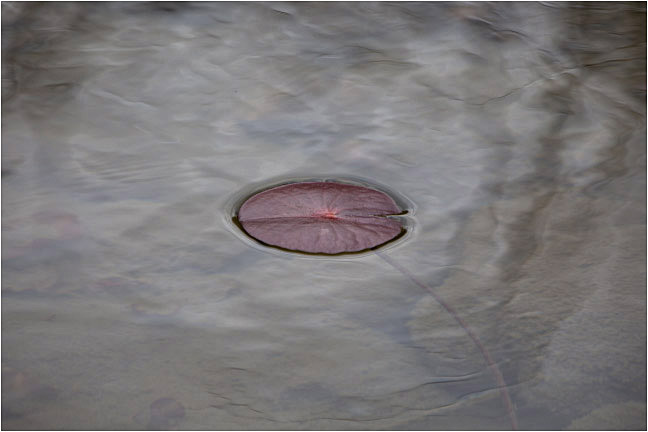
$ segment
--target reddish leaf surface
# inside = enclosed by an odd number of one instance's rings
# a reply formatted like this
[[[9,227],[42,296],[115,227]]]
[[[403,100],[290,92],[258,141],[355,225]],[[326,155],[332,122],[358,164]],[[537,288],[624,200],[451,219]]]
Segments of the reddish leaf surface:
[[[400,221],[384,217],[402,212],[394,200],[383,192],[360,186],[328,182],[305,182],[285,185],[266,190],[251,197],[242,205],[238,213],[238,220],[250,236],[267,244],[291,250],[315,253],[331,254],[360,251],[383,244],[400,234],[402,227]]]

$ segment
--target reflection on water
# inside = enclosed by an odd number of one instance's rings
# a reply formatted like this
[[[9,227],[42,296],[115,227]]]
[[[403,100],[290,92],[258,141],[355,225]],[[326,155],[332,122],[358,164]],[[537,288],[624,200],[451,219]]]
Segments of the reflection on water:
[[[222,220],[233,192],[275,179],[322,175],[357,176],[385,185],[411,199],[416,208],[414,233],[385,253],[450,304],[478,336],[501,371],[522,429],[646,428],[646,109],[645,3],[554,4],[550,3],[3,3],[2,222],[2,427],[15,429],[510,429],[495,378],[474,343],[435,299],[375,254],[317,260],[269,253],[240,240]]]

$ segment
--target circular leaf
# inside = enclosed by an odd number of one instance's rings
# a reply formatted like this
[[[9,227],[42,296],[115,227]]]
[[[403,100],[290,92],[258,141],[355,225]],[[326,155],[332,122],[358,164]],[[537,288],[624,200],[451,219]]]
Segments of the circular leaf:
[[[286,249],[311,253],[334,254],[348,252],[356,252],[375,247],[395,238],[401,233],[402,227],[399,221],[385,216],[398,214],[402,211],[390,196],[380,191],[361,186],[330,182],[305,182],[279,186],[256,194],[243,203],[238,213],[238,219],[244,230],[252,237],[266,244]]]

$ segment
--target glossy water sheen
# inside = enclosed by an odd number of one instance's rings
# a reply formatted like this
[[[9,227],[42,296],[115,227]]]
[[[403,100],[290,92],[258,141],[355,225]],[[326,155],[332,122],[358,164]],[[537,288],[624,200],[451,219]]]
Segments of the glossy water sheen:
[[[478,346],[430,294],[397,269],[398,265],[449,305],[481,341],[500,370],[521,429],[646,428],[646,109],[645,4],[441,3],[3,3],[2,220],[2,425],[3,429],[504,429],[511,423],[492,372]],[[243,240],[230,227],[232,197],[288,178],[353,175],[388,187],[413,201],[416,223],[406,237],[380,252],[328,259],[273,252]]]

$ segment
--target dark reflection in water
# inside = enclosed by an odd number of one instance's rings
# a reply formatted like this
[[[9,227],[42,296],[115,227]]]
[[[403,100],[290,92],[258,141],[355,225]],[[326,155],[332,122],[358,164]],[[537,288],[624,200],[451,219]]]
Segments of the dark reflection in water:
[[[495,377],[471,339],[433,298],[376,255],[333,259],[308,259],[270,252],[241,240],[227,222],[231,194],[253,185],[306,176],[353,176],[390,187],[414,203],[415,230],[406,240],[383,252],[445,300],[477,335],[501,371],[521,429],[646,429],[646,3],[2,3],[2,126],[2,427],[14,429],[510,429]]]

